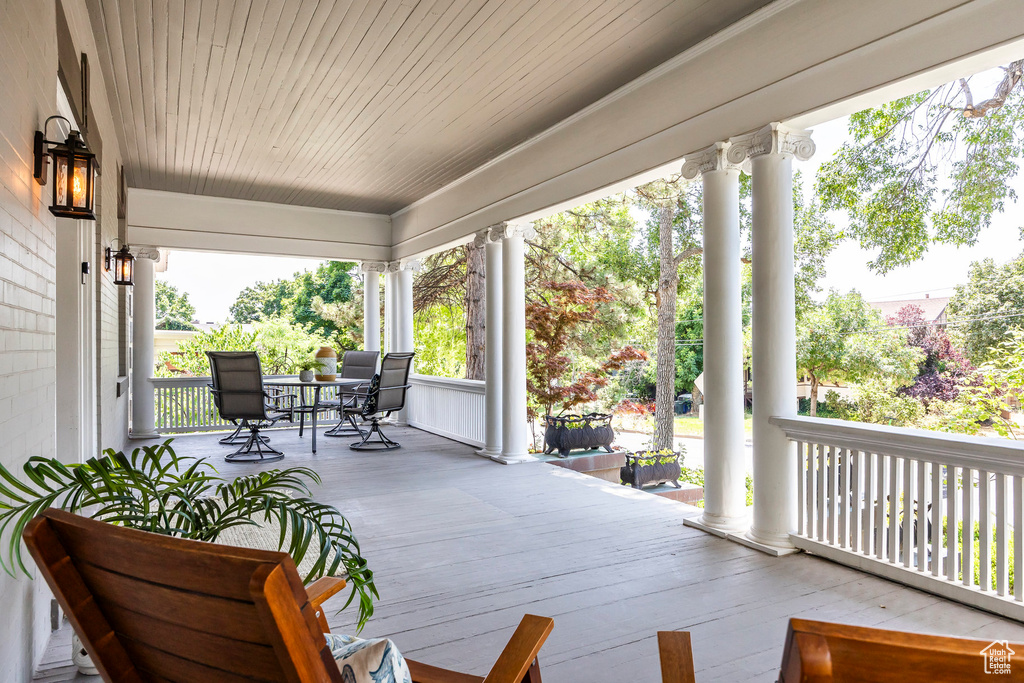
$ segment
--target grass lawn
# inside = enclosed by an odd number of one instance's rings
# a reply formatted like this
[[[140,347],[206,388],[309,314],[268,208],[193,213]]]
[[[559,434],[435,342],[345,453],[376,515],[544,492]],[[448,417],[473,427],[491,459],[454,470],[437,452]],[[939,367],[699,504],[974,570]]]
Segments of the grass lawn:
[[[674,432],[677,437],[703,437],[704,425],[704,421],[690,415],[675,416],[675,425]],[[744,414],[744,431],[749,436],[752,432],[752,416],[749,412]]]

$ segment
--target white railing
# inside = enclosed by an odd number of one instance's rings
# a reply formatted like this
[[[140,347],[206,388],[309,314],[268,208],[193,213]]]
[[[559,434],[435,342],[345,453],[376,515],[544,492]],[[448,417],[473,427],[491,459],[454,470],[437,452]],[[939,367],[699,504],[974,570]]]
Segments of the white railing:
[[[408,399],[408,420],[410,425],[460,442],[480,447],[484,445],[485,404],[484,400],[485,382],[477,380],[453,379],[413,374],[410,378],[411,387]]]
[[[233,425],[220,417],[209,388],[211,377],[175,377],[173,378],[155,378],[151,379],[155,395],[155,408],[156,428],[159,433],[182,433],[234,429]],[[336,391],[334,387],[322,387],[321,400],[335,397]],[[296,376],[267,376],[265,380],[292,378]]]
[[[770,419],[797,445],[798,525],[792,541],[801,549],[949,598],[1019,620],[1024,620],[1024,497],[1021,492],[1024,475],[1024,443],[817,418],[774,418]]]

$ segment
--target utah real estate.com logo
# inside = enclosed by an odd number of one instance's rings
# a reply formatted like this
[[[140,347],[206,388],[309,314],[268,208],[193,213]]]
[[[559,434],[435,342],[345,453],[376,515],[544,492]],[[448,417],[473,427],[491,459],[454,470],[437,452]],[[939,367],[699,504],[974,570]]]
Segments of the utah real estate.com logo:
[[[1008,641],[1003,640],[993,642],[981,651],[984,658],[984,674],[1007,675],[1011,674],[1011,657],[1016,653],[1008,646]]]

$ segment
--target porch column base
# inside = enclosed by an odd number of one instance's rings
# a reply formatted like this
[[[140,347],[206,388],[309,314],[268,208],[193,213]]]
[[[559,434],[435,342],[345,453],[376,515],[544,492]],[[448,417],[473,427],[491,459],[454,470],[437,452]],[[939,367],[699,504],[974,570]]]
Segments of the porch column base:
[[[493,459],[501,455],[500,447],[496,449],[483,448],[475,451],[476,454],[482,457],[486,458]]]
[[[792,554],[801,551],[792,542],[788,534],[780,534],[760,532],[752,528],[745,533],[730,535],[730,539],[757,550],[776,556]]]
[[[702,516],[685,519],[684,524],[726,539],[731,534],[744,532],[749,529],[750,521],[749,516],[733,517],[722,517],[708,514],[706,511]]]
[[[537,462],[536,458],[528,453],[524,453],[522,454],[499,454],[490,456],[490,459],[496,462],[507,465],[520,464],[531,462]]]
[[[143,432],[131,431],[129,434],[129,439],[135,440],[160,438],[162,435],[156,431],[148,432]]]

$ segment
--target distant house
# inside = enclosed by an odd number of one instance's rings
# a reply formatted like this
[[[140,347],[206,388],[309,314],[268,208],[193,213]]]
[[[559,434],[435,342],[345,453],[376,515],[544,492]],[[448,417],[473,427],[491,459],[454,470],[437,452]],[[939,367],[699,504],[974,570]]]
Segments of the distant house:
[[[951,297],[931,297],[927,294],[924,298],[890,301],[868,302],[870,306],[879,311],[884,319],[891,317],[907,306],[913,305],[919,307],[926,322],[944,325],[947,320],[947,309]]]

